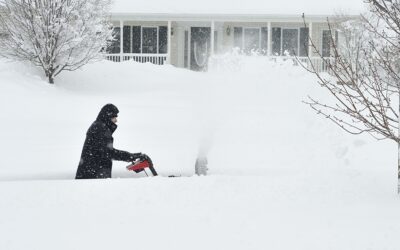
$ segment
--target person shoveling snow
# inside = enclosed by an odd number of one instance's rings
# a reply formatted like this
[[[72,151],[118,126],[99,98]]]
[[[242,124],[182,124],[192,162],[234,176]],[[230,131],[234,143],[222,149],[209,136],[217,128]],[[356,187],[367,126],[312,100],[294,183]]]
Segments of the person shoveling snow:
[[[88,179],[111,178],[112,168],[112,160],[131,162],[143,161],[151,159],[146,155],[141,153],[130,153],[126,151],[118,150],[113,147],[113,139],[112,134],[117,128],[116,124],[119,111],[115,105],[111,104],[106,104],[101,110],[97,118],[90,127],[87,132],[78,168],[76,174],[76,179]]]

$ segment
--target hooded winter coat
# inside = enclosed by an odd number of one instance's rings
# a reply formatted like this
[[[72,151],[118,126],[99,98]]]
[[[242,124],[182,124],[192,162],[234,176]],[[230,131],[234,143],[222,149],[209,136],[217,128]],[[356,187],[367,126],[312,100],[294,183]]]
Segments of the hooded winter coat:
[[[141,153],[132,154],[128,152],[115,149],[113,146],[113,139],[112,135],[117,128],[117,125],[111,121],[112,118],[117,116],[119,112],[116,106],[112,104],[106,104],[101,110],[97,118],[88,129],[76,175],[76,179],[88,179],[107,178],[111,178],[112,166],[112,160],[125,161],[133,161],[140,157]]]

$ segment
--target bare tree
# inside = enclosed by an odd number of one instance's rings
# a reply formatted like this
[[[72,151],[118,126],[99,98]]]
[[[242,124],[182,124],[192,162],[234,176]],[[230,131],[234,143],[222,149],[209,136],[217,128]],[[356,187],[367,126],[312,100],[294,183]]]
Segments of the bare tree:
[[[49,82],[54,84],[54,77],[64,70],[72,71],[99,57],[99,52],[107,46],[107,41],[112,40],[110,25],[108,21],[109,13],[110,0],[0,0],[0,28],[6,35],[0,38],[0,55],[8,59],[29,61],[42,68]]]
[[[328,19],[330,34],[331,54],[332,60],[323,57],[312,40],[311,45],[316,54],[320,56],[327,68],[329,74],[317,72],[316,65],[311,64],[311,71],[318,77],[320,86],[327,90],[335,100],[332,104],[324,103],[311,97],[306,102],[313,109],[339,126],[348,133],[355,134],[368,133],[378,140],[389,139],[397,143],[398,147],[398,191],[400,195],[400,128],[399,124],[400,102],[400,19],[400,0],[366,0],[371,10],[368,14],[361,15],[359,20],[353,20],[338,24],[341,39],[336,39],[331,24]]]

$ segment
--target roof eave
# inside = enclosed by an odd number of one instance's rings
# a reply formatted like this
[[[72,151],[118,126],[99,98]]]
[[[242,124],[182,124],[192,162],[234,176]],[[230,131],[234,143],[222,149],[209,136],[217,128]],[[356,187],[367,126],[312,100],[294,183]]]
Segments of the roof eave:
[[[112,12],[110,17],[114,20],[131,21],[212,21],[235,22],[303,22],[302,14],[295,15],[293,14],[211,14],[202,14],[180,13],[134,13]],[[336,15],[306,15],[305,18],[307,22],[326,22],[327,18],[334,20],[340,18],[344,18]],[[350,19],[359,18],[359,15],[346,15],[345,18]]]

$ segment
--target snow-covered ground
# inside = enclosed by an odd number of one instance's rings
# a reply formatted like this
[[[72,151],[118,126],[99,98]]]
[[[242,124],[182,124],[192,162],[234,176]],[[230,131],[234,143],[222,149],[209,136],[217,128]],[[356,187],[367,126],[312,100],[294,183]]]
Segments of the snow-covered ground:
[[[224,56],[215,61],[207,73],[193,72],[168,66],[159,66],[129,62],[121,63],[101,62],[85,66],[81,71],[61,73],[54,86],[48,85],[37,70],[19,63],[0,63],[0,104],[2,117],[0,127],[0,249],[203,249],[350,249],[400,249],[400,202],[396,190],[396,145],[387,141],[376,142],[368,136],[350,136],[316,114],[302,102],[309,95],[327,100],[329,96],[317,87],[316,80],[313,76],[288,62],[273,63],[257,57]],[[87,128],[96,117],[101,107],[107,103],[113,103],[120,109],[119,126],[114,135],[116,148],[136,152],[143,152],[151,156],[159,173],[164,176],[171,174],[182,175],[182,178],[147,177],[126,171],[124,162],[114,162],[113,179],[103,180],[73,180]],[[206,155],[209,162],[209,176],[194,176],[194,163],[198,155]]]

